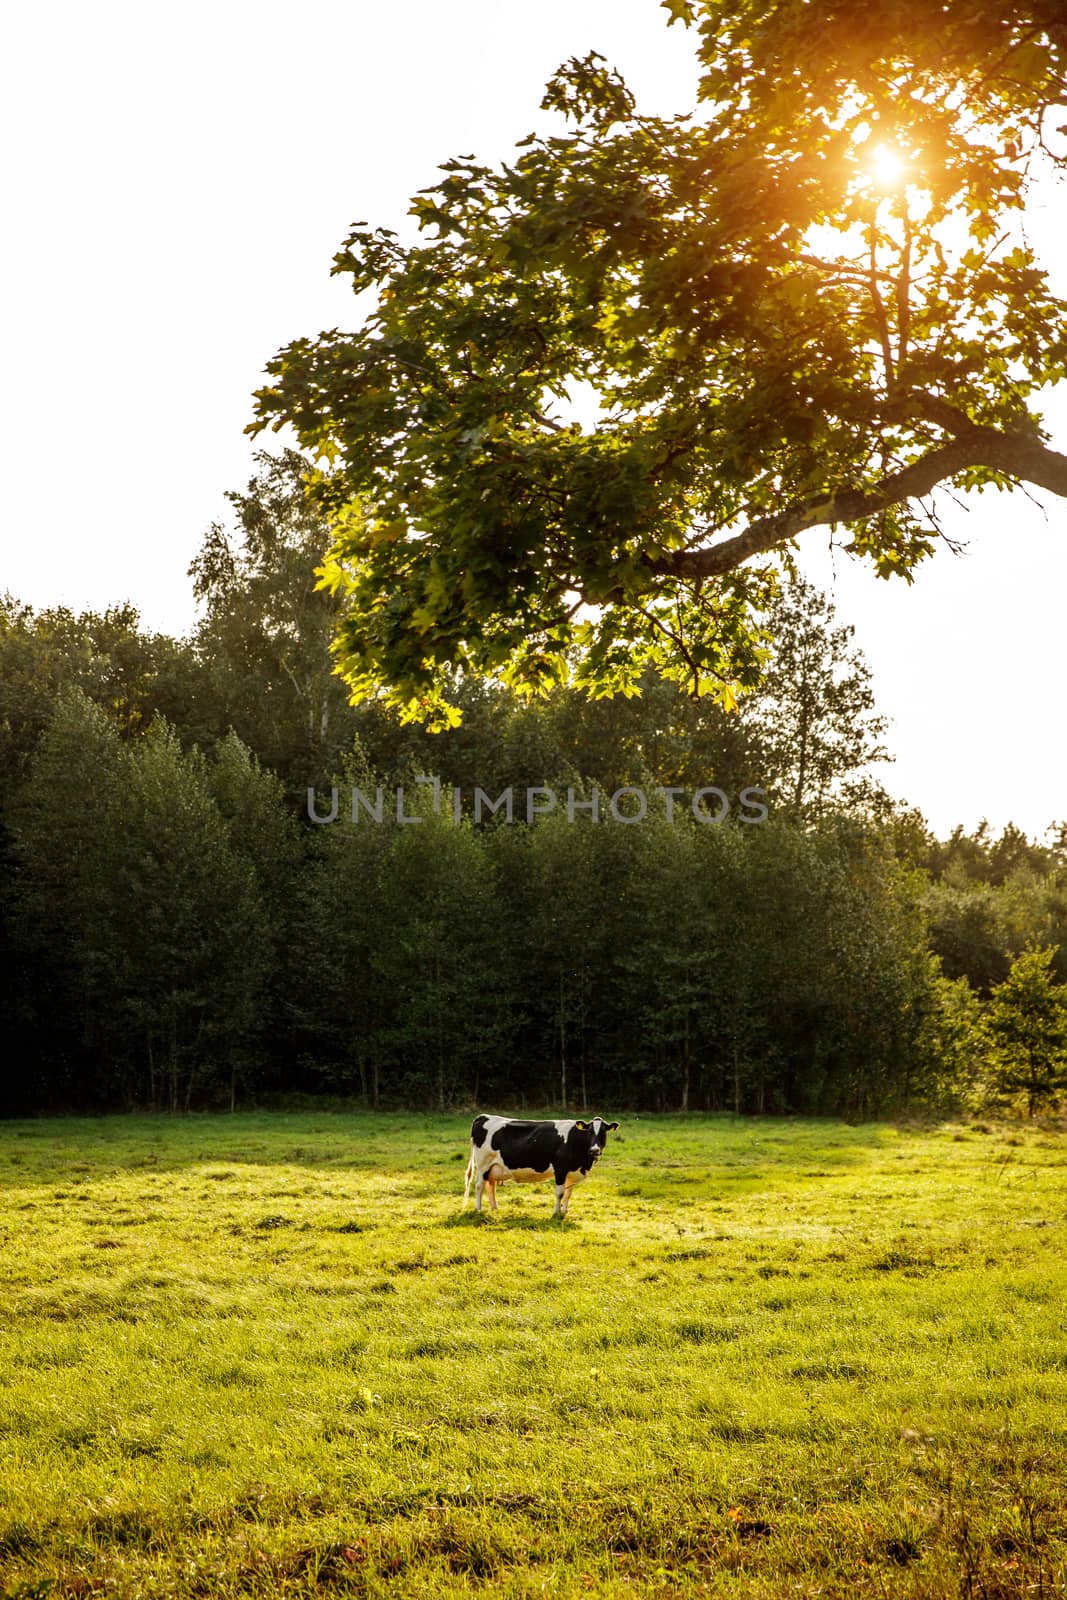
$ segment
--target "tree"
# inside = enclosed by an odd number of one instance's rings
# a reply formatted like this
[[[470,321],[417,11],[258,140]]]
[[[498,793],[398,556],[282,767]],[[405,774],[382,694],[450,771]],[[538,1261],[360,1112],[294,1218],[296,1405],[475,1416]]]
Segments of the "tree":
[[[1038,1106],[1067,1085],[1067,985],[1053,983],[1049,973],[1055,950],[1031,947],[1014,961],[1007,979],[992,991],[986,1021],[998,1090],[1007,1095],[1024,1094],[1031,1118]]]
[[[523,930],[522,979],[526,1004],[536,1021],[539,1044],[535,1067],[552,1061],[555,1070],[548,1079],[550,1100],[565,1114],[573,1103],[587,1111],[590,1055],[595,1051],[598,1028],[594,995],[597,976],[610,961],[611,922],[609,904],[618,902],[620,887],[618,873],[603,884],[603,833],[585,812],[575,811],[571,822],[564,808],[538,821],[518,849],[511,851],[512,901],[508,922]],[[588,799],[580,786],[573,796],[581,803]]]
[[[643,676],[636,696],[594,700],[570,687],[561,687],[527,709],[546,723],[567,769],[599,784],[608,794],[625,785],[698,787],[713,783],[727,791],[735,803],[742,787],[759,784],[766,768],[766,754],[757,726],[725,713],[720,705],[708,699],[694,701],[682,693],[677,685],[650,671]]]
[[[664,812],[653,810],[641,825],[628,828],[622,841],[632,855],[623,898],[612,920],[609,977],[614,980],[611,1003],[617,1075],[628,1092],[657,1090],[670,1108],[688,1111],[698,1100],[707,1063],[708,1018],[722,1002],[724,956],[721,897],[707,857],[718,855],[719,831],[709,841],[692,817],[668,823]]]
[[[7,908],[13,959],[12,1018],[27,1046],[26,1069],[13,1053],[7,1059],[19,1068],[3,1089],[7,1106],[85,1103],[109,1098],[108,1069],[121,1050],[122,1031],[115,978],[118,956],[112,913],[117,838],[115,827],[122,800],[121,745],[116,724],[77,687],[66,687],[57,696],[29,766],[5,818],[12,831],[12,879]]]
[[[308,865],[298,824],[285,806],[284,785],[276,775],[261,768],[254,754],[232,732],[217,745],[206,770],[207,785],[228,834],[229,854],[253,872],[261,913],[254,922],[246,972],[255,1004],[242,1012],[241,1050],[231,1050],[230,1097],[232,1110],[238,1087],[253,1087],[267,1077],[263,1064],[273,1056],[275,1073],[285,1074],[289,1067],[290,1004],[295,985],[294,903]]]
[[[953,980],[965,978],[980,995],[987,997],[994,986],[1006,978],[1010,964],[1008,931],[1005,926],[1003,898],[986,884],[960,888],[945,884],[934,884],[924,897],[930,948],[941,960],[946,978]]]
[[[932,955],[928,958],[930,966],[930,984],[925,999],[918,1040],[917,1061],[918,1070],[913,1079],[913,1086],[921,1103],[931,1107],[959,1109],[971,1100],[980,1077],[979,1065],[983,1041],[981,1002],[965,978],[949,979],[942,974],[938,958]]]
[[[188,645],[164,635],[142,633],[137,610],[128,603],[77,615],[63,607],[35,610],[7,594],[0,596],[0,800],[25,777],[31,757],[63,691],[75,687],[102,709],[119,732],[129,737],[145,731],[157,712],[170,713],[178,707],[188,712],[205,688]]]
[[[376,965],[376,956],[388,926],[385,878],[392,837],[391,824],[353,823],[345,819],[316,828],[310,842],[307,866],[295,888],[292,922],[291,973],[286,1002],[297,1056],[313,1082],[350,1091],[358,1086],[364,1107],[379,1108],[383,1087],[384,1034],[392,1012],[391,997]],[[347,807],[353,786],[373,797],[378,781],[358,749],[350,753],[335,781]]]
[[[406,716],[455,721],[443,697],[450,672],[496,672],[529,693],[566,677],[576,651],[575,681],[595,694],[632,691],[649,665],[727,703],[758,680],[762,656],[758,617],[798,534],[815,525],[843,526],[880,575],[910,577],[939,534],[930,492],[1027,482],[1067,497],[1067,457],[1048,446],[1036,397],[1067,373],[1067,319],[1019,225],[1025,197],[1056,136],[1046,109],[1067,101],[1067,34],[1058,0],[869,7],[847,0],[664,0],[671,20],[699,28],[700,113],[668,120],[638,115],[631,93],[597,54],[568,63],[549,84],[543,105],[570,118],[572,130],[524,140],[517,159],[494,170],[462,157],[412,203],[424,240],[407,245],[389,230],[354,227],[333,267],[376,300],[359,331],[295,340],[270,363],[250,432],[289,424],[320,465],[311,487],[336,533],[325,581],[344,600],[338,659],[358,696],[385,687]],[[600,412],[577,421],[566,407],[576,383],[592,387]]]
[[[263,894],[246,851],[233,848],[230,828],[217,806],[205,758],[199,750],[183,753],[174,730],[158,719],[123,761],[121,799],[111,822],[113,836],[110,920],[115,949],[115,970],[109,979],[119,994],[138,1074],[135,1093],[157,1107],[188,1110],[194,1099],[225,1089],[232,1107],[236,1082],[247,1075],[257,1021],[270,977],[270,935]]]
[[[330,649],[338,607],[335,599],[316,586],[315,572],[331,540],[325,522],[306,495],[302,481],[310,464],[290,449],[276,457],[260,452],[256,472],[245,493],[228,493],[239,526],[236,540],[217,522],[209,530],[190,569],[196,598],[205,608],[196,633],[196,648],[211,683],[217,718],[214,735],[224,735],[231,726],[264,764],[278,772],[301,798],[308,785],[323,781],[341,752],[352,743],[354,724],[345,687],[335,674]]]
[[[760,693],[745,705],[767,751],[768,774],[780,799],[796,817],[819,813],[831,799],[869,805],[889,803],[881,787],[865,770],[870,764],[891,759],[880,742],[888,724],[875,714],[870,672],[860,652],[852,646],[853,628],[834,626],[834,608],[813,586],[798,578],[779,593],[769,613],[775,649]]]
[[[444,803],[435,816],[426,791],[421,802],[422,824],[394,827],[385,866],[382,897],[384,916],[377,933],[372,965],[390,997],[390,1017],[381,1040],[393,1064],[393,1090],[441,1110],[491,1086],[507,1048],[508,997],[498,977],[507,934],[494,898],[490,866],[468,822],[454,823]]]
[[[173,730],[157,719],[143,738],[123,743],[113,722],[78,689],[61,693],[12,811],[15,862],[14,943],[43,1076],[52,1103],[137,1103],[178,1109],[228,1088],[247,1075],[270,972],[270,937],[264,894],[249,857],[253,847],[246,836],[238,849],[230,842],[241,817],[265,835],[264,792],[253,798],[256,776],[239,772],[239,747],[228,747],[213,774],[200,751],[183,752]],[[225,820],[216,802],[212,782],[228,806]]]
[[[1010,821],[998,839],[994,839],[988,821],[984,818],[969,836],[960,824],[954,828],[948,840],[941,842],[929,841],[926,853],[928,867],[933,877],[962,888],[975,882],[1000,886],[1012,875],[1022,871],[1044,878],[1060,877],[1067,880],[1067,830],[1061,825],[1058,833],[1055,825],[1048,830],[1046,844],[1030,839]]]

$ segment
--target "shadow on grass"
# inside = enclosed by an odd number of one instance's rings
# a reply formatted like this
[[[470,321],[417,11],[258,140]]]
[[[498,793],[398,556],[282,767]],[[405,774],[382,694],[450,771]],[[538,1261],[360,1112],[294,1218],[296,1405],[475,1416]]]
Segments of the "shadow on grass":
[[[145,1178],[185,1172],[211,1186],[249,1177],[251,1169],[342,1175],[361,1173],[402,1181],[411,1198],[438,1196],[457,1185],[469,1150],[469,1114],[329,1112],[145,1113],[33,1119],[0,1123],[0,1189],[79,1184],[123,1177]],[[894,1125],[796,1119],[747,1119],[728,1114],[694,1113],[683,1115],[632,1116],[606,1159],[616,1186],[639,1184],[648,1197],[714,1198],[866,1164],[901,1136]]]
[[[498,1228],[508,1230],[544,1231],[549,1228],[560,1228],[561,1220],[552,1215],[551,1208],[547,1208],[543,1214],[532,1216],[522,1212],[509,1211],[502,1205],[500,1211],[495,1214],[484,1211],[480,1214],[472,1211],[453,1214],[442,1219],[435,1225],[443,1229],[470,1228]],[[562,1227],[571,1228],[575,1226],[575,1220],[569,1218],[562,1221]]]

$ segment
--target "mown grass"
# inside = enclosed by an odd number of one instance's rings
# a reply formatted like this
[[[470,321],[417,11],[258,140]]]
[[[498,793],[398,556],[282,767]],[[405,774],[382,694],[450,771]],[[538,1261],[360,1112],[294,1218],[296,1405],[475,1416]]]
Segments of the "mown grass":
[[[993,1599],[1062,1593],[1067,1585],[1065,1252],[1067,1136],[1051,1128],[904,1128],[723,1118],[629,1118],[563,1225],[550,1221],[551,1189],[502,1188],[497,1219],[459,1213],[469,1117],[309,1115],[33,1121],[0,1126],[0,1217],[7,1279],[0,1309],[0,1590],[27,1596],[501,1595],[962,1596]]]

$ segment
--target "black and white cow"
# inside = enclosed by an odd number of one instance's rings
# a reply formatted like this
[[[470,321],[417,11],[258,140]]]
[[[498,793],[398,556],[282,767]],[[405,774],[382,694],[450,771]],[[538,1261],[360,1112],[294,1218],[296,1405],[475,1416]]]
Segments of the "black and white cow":
[[[466,1174],[464,1207],[469,1196],[472,1177],[475,1181],[476,1211],[482,1211],[482,1188],[488,1186],[492,1211],[497,1211],[496,1184],[507,1181],[540,1182],[554,1176],[556,1199],[554,1216],[566,1216],[572,1187],[588,1175],[604,1150],[608,1133],[620,1125],[597,1117],[587,1120],[522,1121],[505,1117],[481,1114],[474,1119],[471,1131],[471,1154]]]

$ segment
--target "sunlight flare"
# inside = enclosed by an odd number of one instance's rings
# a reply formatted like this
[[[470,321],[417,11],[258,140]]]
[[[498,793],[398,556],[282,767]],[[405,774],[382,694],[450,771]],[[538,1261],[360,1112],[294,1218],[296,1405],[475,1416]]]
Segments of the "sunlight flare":
[[[878,188],[888,191],[900,188],[906,180],[912,164],[906,155],[897,147],[891,144],[881,143],[875,145],[865,159],[865,167],[870,177]]]

